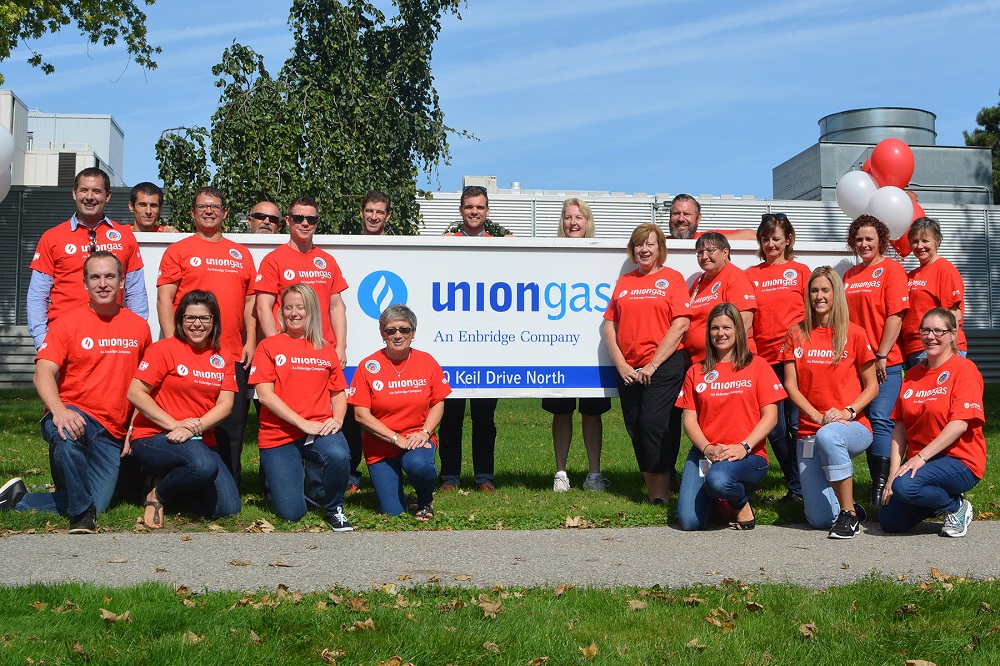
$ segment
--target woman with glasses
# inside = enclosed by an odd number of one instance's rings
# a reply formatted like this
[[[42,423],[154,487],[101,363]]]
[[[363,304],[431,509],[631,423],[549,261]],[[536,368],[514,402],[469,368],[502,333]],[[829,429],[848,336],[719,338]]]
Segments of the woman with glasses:
[[[633,232],[627,246],[629,258],[638,266],[635,270],[619,277],[605,313],[604,336],[606,345],[618,372],[617,382],[625,426],[631,440],[639,468],[643,475],[649,500],[654,506],[668,502],[680,443],[680,411],[672,409],[684,378],[685,364],[682,341],[689,325],[689,310],[683,277],[674,269],[664,266],[667,256],[665,236],[658,225],[640,224]]]
[[[217,451],[213,429],[229,415],[237,387],[234,372],[236,359],[222,352],[220,344],[221,326],[219,305],[211,292],[193,289],[182,298],[174,314],[174,335],[156,342],[147,350],[129,387],[128,398],[137,410],[132,426],[132,450],[145,472],[160,479],[145,497],[143,524],[152,529],[163,527],[164,504],[182,503],[213,520],[238,513],[241,505],[236,483]]]
[[[904,356],[900,338],[902,323],[908,308],[908,289],[906,272],[898,262],[885,256],[889,243],[889,231],[884,223],[871,215],[862,215],[853,222],[848,231],[848,244],[861,263],[849,269],[844,276],[844,287],[851,321],[866,331],[869,343],[876,356],[876,376],[880,388],[866,411],[873,430],[873,441],[867,457],[872,483],[870,489],[870,506],[877,510],[889,472],[889,453],[894,424],[890,415],[901,385]]]
[[[307,285],[297,283],[282,290],[279,317],[281,333],[264,339],[258,346],[249,378],[262,404],[258,442],[260,462],[277,514],[286,520],[297,521],[305,515],[307,508],[303,488],[305,459],[319,466],[323,501],[327,521],[335,532],[351,531],[353,527],[344,512],[343,506],[350,465],[348,444],[341,430],[347,406],[346,383],[337,354],[331,343],[323,339],[320,303],[315,291]]]
[[[866,519],[864,511],[854,500],[852,459],[868,448],[872,440],[871,427],[863,412],[878,392],[873,355],[864,330],[849,320],[847,305],[840,276],[830,267],[825,265],[813,271],[807,284],[807,304],[804,319],[788,332],[780,355],[785,367],[785,389],[799,410],[797,457],[806,520],[816,529],[829,529],[828,538],[849,539],[860,533],[860,522]]]
[[[756,288],[757,308],[754,312],[753,330],[759,356],[770,364],[780,382],[784,381],[784,367],[780,360],[780,350],[789,329],[804,318],[806,283],[811,269],[794,260],[795,230],[784,213],[765,213],[757,230],[758,258],[763,260],[760,264],[746,269],[746,275]],[[778,405],[776,425],[767,436],[783,474],[788,492],[781,502],[801,501],[801,491],[795,454],[798,413],[791,399],[787,398]]]
[[[583,397],[579,398],[550,397],[541,399],[542,410],[552,414],[552,432],[556,465],[557,470],[553,482],[553,491],[566,493],[570,488],[566,467],[573,434],[573,412],[578,408],[581,415],[581,428],[589,466],[589,472],[582,486],[585,491],[605,491],[609,482],[601,472],[601,457],[603,433],[602,415],[611,409],[611,399],[607,397]],[[580,199],[570,198],[563,203],[561,222],[557,234],[559,238],[593,238],[595,234],[593,214],[589,205]]]
[[[736,512],[734,528],[744,530],[755,529],[755,517],[748,495],[767,474],[769,468],[764,439],[777,421],[778,404],[787,396],[766,360],[750,353],[742,317],[734,304],[722,303],[713,307],[709,315],[705,360],[688,368],[677,404],[683,411],[684,428],[693,445],[684,467],[677,510],[682,530],[705,529],[709,523],[712,506],[719,500],[727,500]]]
[[[919,261],[919,266],[908,272],[909,306],[902,324],[902,342],[906,358],[905,365],[907,369],[914,367],[926,356],[918,330],[923,314],[936,307],[942,307],[952,312],[958,323],[956,344],[959,355],[965,356],[967,352],[967,342],[962,327],[964,308],[964,281],[954,265],[938,253],[943,239],[939,223],[934,219],[922,217],[912,222],[907,235],[909,244],[913,253]]]
[[[907,532],[928,517],[944,515],[941,537],[964,537],[973,518],[972,506],[964,496],[984,475],[986,463],[986,443],[983,432],[984,416],[983,401],[984,381],[975,364],[957,353],[958,322],[952,311],[938,307],[928,311],[923,317],[918,330],[926,356],[918,365],[907,371],[903,379],[901,392],[892,414],[895,424],[892,440],[890,474],[891,482],[884,490],[879,522],[885,532]]]
[[[398,304],[384,309],[379,318],[380,331],[385,347],[365,359],[359,364],[352,381],[353,394],[350,398],[358,422],[364,428],[363,451],[381,512],[390,515],[405,514],[408,506],[403,485],[404,471],[416,493],[417,504],[416,521],[427,522],[433,518],[433,493],[438,474],[435,462],[437,443],[433,433],[440,423],[444,410],[444,399],[452,392],[443,370],[430,354],[411,347],[417,327],[416,315],[407,306]]]

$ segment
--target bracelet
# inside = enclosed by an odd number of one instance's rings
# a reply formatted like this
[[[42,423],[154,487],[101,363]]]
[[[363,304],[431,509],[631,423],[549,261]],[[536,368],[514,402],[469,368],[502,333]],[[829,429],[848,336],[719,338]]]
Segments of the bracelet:
[[[398,434],[394,434],[390,440],[392,444],[397,444],[399,436]]]
[[[429,437],[433,436],[432,435],[432,433],[426,429],[421,429],[421,431]]]
[[[919,452],[915,455],[919,458],[925,463],[928,461],[919,453]]]
[[[888,355],[884,355],[877,353],[875,353],[876,360],[877,359],[882,360],[886,360],[888,357]]]

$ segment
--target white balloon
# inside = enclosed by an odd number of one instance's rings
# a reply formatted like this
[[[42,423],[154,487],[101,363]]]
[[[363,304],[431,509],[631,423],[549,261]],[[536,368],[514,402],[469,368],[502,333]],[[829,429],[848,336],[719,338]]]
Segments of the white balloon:
[[[12,182],[12,175],[11,168],[9,167],[0,171],[0,202],[3,201],[9,192]]]
[[[0,126],[0,170],[11,166],[15,155],[15,145],[14,140],[10,132],[4,127]]]
[[[870,200],[879,188],[876,183],[870,175],[862,171],[851,171],[842,176],[836,185],[836,198],[839,206],[846,215],[853,220],[865,213],[868,208]]]
[[[913,204],[906,192],[899,188],[892,186],[880,187],[871,198],[868,208],[867,213],[877,218],[886,225],[890,233],[890,238],[897,239],[907,232],[913,218]]]

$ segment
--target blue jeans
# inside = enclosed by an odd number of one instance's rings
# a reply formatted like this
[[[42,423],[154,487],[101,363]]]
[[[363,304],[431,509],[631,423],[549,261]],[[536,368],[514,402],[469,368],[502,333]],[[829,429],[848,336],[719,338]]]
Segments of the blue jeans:
[[[380,512],[391,515],[401,515],[407,512],[407,502],[403,487],[403,473],[405,472],[417,495],[417,503],[421,507],[432,503],[434,489],[438,473],[435,463],[436,447],[406,450],[400,457],[384,458],[376,463],[368,465],[369,475],[377,497]]]
[[[945,513],[957,511],[961,504],[961,494],[973,488],[979,481],[968,467],[958,459],[945,455],[939,455],[932,458],[918,470],[912,479],[909,474],[892,479],[892,495],[888,505],[883,506],[879,515],[879,524],[885,532],[901,532],[910,530],[925,519]]]
[[[321,473],[324,507],[327,513],[333,513],[337,507],[342,505],[348,481],[350,458],[347,442],[341,432],[318,437],[308,444],[305,436],[281,446],[259,450],[261,467],[266,478],[276,513],[285,520],[296,521],[303,517],[307,510],[303,489],[304,471],[304,461],[310,461]]]
[[[55,466],[54,475],[63,480],[59,490],[51,493],[45,492],[29,493],[23,497],[16,508],[20,512],[33,510],[73,517],[80,515],[93,505],[97,512],[105,512],[110,505],[116,486],[123,443],[113,438],[101,424],[80,409],[70,406],[70,409],[82,415],[86,421],[83,437],[76,439],[63,439],[54,423],[51,413],[46,414],[40,422],[43,437],[49,445],[50,458]]]
[[[760,456],[750,455],[741,460],[714,462],[703,477],[699,472],[699,465],[704,456],[697,448],[692,447],[685,462],[677,506],[677,516],[682,529],[688,531],[704,529],[709,525],[712,508],[718,499],[727,499],[737,510],[749,501],[749,494],[768,474],[768,462]]]
[[[234,515],[240,511],[241,503],[236,483],[218,452],[208,447],[200,440],[190,439],[178,444],[168,442],[166,432],[132,442],[133,453],[148,474],[163,478],[155,487],[156,497],[164,504],[177,500],[187,501],[191,509],[213,519]]]
[[[829,483],[850,478],[853,474],[852,459],[868,449],[872,441],[872,434],[863,424],[856,422],[843,423],[835,422],[821,427],[815,437],[813,455],[805,457],[809,443],[805,437],[797,441],[798,468],[803,495],[805,516],[811,526],[818,529],[829,529],[838,517],[841,507]]]
[[[798,409],[789,397],[778,403],[777,416],[777,423],[767,436],[776,460],[782,471],[789,492],[801,496],[801,484],[799,480],[795,443],[797,439],[798,421]],[[771,366],[779,381],[784,385],[784,363],[779,363]]]
[[[873,439],[870,452],[874,456],[889,457],[891,448],[891,437],[895,424],[890,415],[899,395],[902,381],[902,370],[903,364],[898,364],[886,367],[886,379],[880,384],[878,393],[869,405],[866,412],[872,426]]]

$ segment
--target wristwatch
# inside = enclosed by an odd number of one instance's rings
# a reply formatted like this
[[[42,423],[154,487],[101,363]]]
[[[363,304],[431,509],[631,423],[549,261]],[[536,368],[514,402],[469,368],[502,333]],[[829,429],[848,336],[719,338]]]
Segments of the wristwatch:
[[[748,456],[752,453],[752,447],[745,441],[740,442],[740,443],[744,448]]]
[[[844,408],[850,413],[850,419],[851,421],[855,420],[857,414],[855,409],[851,406],[849,405]]]

